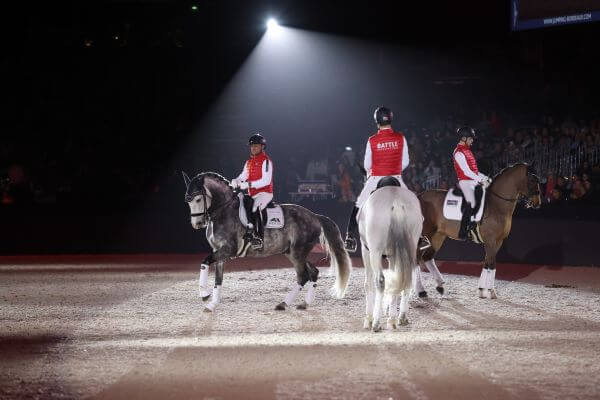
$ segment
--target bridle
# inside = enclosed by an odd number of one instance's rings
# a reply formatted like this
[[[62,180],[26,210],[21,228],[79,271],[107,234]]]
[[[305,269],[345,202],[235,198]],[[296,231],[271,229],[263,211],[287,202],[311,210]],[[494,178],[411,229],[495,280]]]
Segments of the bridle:
[[[525,199],[525,207],[529,208],[533,207],[533,203],[530,198],[532,197],[540,195],[539,186],[539,177],[533,173],[528,171],[526,174],[527,178],[527,187],[528,193],[525,195],[520,194],[515,198],[506,198],[500,195],[493,191],[490,186],[489,192],[493,195],[505,201],[510,202],[515,202]],[[535,182],[532,185],[531,181],[528,177],[533,177]],[[532,189],[533,185],[534,187],[533,192]]]
[[[216,207],[215,208],[212,200],[212,196],[208,195],[203,185],[202,185],[200,190],[195,191],[190,194],[186,193],[185,197],[185,201],[188,203],[192,202],[197,196],[201,196],[202,200],[202,211],[197,213],[191,213],[190,216],[193,217],[201,217],[206,215],[206,219],[208,224],[210,222],[222,212],[224,208],[230,205],[236,198],[236,196],[232,196],[230,200]],[[207,198],[211,200],[211,206],[207,208],[206,206],[207,202]]]

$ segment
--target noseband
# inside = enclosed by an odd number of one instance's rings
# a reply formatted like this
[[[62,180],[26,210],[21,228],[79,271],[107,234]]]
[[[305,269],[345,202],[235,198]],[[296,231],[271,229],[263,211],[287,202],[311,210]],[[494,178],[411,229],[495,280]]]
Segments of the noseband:
[[[205,190],[200,190],[194,192],[190,194],[185,194],[185,200],[188,204],[193,201],[199,194],[202,198],[202,205],[203,211],[198,213],[191,213],[190,216],[193,217],[200,217],[206,215],[209,222],[211,218],[210,213],[210,206],[207,210],[206,205],[206,201],[207,197],[212,199],[212,197],[207,195]]]

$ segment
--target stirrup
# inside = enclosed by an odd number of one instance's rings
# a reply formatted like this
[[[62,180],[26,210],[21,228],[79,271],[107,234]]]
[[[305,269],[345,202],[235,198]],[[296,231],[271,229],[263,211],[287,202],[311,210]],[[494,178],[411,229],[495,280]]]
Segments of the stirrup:
[[[264,242],[262,238],[256,236],[251,239],[251,246],[253,250],[262,250],[264,247]]]
[[[353,253],[356,252],[357,248],[357,243],[356,239],[351,236],[352,235],[347,234],[346,236],[344,246],[345,244],[345,249],[349,252]]]
[[[430,241],[426,236],[422,236],[419,238],[418,247],[420,251],[423,251],[427,249],[432,246]]]

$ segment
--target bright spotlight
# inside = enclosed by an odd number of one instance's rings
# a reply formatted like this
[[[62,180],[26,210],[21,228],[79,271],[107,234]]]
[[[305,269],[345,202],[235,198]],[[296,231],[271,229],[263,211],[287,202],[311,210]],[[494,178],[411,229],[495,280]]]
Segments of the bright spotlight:
[[[280,26],[277,21],[273,18],[269,18],[266,24],[268,30],[273,30],[271,31],[277,30]]]

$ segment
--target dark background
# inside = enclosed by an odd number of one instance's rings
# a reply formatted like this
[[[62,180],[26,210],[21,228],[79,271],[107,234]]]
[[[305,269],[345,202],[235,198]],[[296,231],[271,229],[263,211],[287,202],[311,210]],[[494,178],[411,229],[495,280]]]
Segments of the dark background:
[[[314,155],[336,157],[347,144],[362,150],[367,137],[373,133],[372,112],[377,105],[386,104],[395,111],[396,127],[416,137],[431,120],[448,118],[470,124],[492,110],[503,116],[507,126],[524,124],[549,114],[558,120],[591,120],[598,117],[600,79],[597,71],[599,25],[594,23],[521,32],[509,32],[509,2],[456,2],[407,5],[396,2],[296,1],[110,1],[106,2],[26,3],[4,14],[5,43],[0,68],[3,81],[0,150],[0,176],[5,177],[16,164],[25,175],[22,187],[13,186],[14,203],[0,205],[0,252],[4,254],[114,252],[193,252],[207,249],[202,233],[191,229],[180,172],[218,171],[228,177],[237,175],[247,156],[246,140],[250,134],[260,130],[269,140],[268,150],[276,166],[276,200],[287,201],[287,176],[293,168],[292,158],[301,164]],[[514,250],[504,258],[529,262],[598,264],[586,238],[596,234],[598,211],[595,200],[544,208],[536,213],[520,211],[512,230],[529,231],[549,219],[557,223],[546,228],[547,234],[528,249]],[[292,43],[274,45],[266,39],[264,26],[267,16],[274,16],[294,34]],[[305,203],[309,208],[333,216],[341,226],[351,205],[331,201]],[[560,255],[542,250],[554,243],[564,243]],[[468,258],[470,253],[463,249],[446,256]],[[582,236],[582,240],[565,243],[565,236]],[[450,154],[452,145],[439,152]]]

